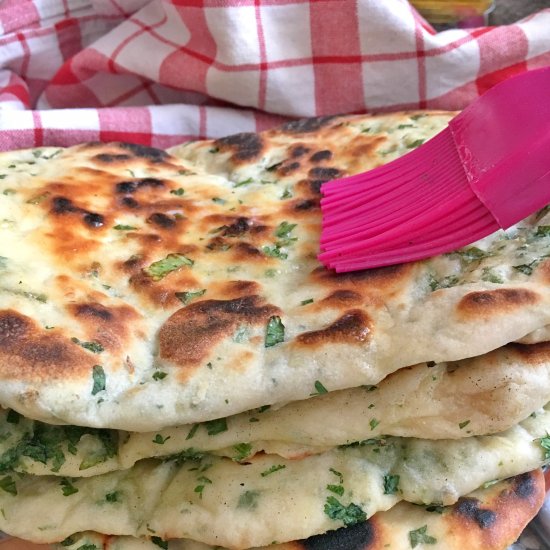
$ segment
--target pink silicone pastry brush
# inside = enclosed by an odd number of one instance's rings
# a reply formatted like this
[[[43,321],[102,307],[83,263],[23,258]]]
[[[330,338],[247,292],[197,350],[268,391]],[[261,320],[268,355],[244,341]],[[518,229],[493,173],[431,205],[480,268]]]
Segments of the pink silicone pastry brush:
[[[418,148],[388,164],[365,173],[325,183],[321,189],[323,196],[321,203],[323,218],[320,261],[326,266],[344,272],[417,260],[456,249],[476,241],[501,228],[508,228],[550,202],[550,67],[524,73],[498,84],[470,105],[450,122],[447,128]]]

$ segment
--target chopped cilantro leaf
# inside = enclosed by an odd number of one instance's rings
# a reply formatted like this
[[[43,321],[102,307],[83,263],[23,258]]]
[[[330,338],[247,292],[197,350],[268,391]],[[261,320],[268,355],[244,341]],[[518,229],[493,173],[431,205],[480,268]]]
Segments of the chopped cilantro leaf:
[[[275,232],[275,236],[280,238],[285,239],[289,237],[291,232],[292,232],[297,225],[298,224],[293,224],[286,222],[288,221],[284,221],[280,223]]]
[[[407,148],[411,149],[414,148],[418,147],[424,143],[425,141],[425,139],[417,139],[412,142],[408,144],[407,143]]]
[[[99,392],[105,390],[106,386],[106,376],[103,367],[100,365],[94,365],[92,374],[93,380],[93,387],[91,393],[92,395],[96,395]]]
[[[76,550],[99,550],[95,544],[86,543],[77,548]]]
[[[104,348],[100,343],[93,341],[88,342],[82,341],[75,337],[74,336],[71,340],[71,341],[79,345],[85,349],[94,353],[98,354],[104,351]]]
[[[155,371],[155,372],[152,376],[153,380],[157,381],[162,380],[168,375],[166,372],[162,371]]]
[[[215,154],[219,152],[219,148],[215,147],[212,148],[207,151],[212,154]]]
[[[366,515],[360,506],[352,503],[347,506],[345,506],[332,496],[328,496],[324,508],[324,512],[330,519],[342,521],[345,526],[351,526],[366,520]]]
[[[272,466],[268,469],[262,472],[261,473],[261,477],[265,477],[275,472],[286,468],[286,466],[284,465],[278,464],[280,465],[274,465]]]
[[[164,550],[168,550],[168,542],[163,540],[162,538],[156,536],[152,536],[151,538],[151,542]]]
[[[280,197],[281,200],[292,198],[293,195],[289,187],[286,187],[284,191]]]
[[[470,420],[466,420],[464,421],[459,423],[459,428],[462,429],[468,425],[469,423],[470,425]]]
[[[299,303],[303,306],[303,305],[307,305],[314,302],[315,301],[311,298],[309,299],[303,300]]]
[[[162,435],[157,433],[152,441],[152,442],[157,444],[162,445],[169,439],[170,439],[170,436],[163,438]]]
[[[186,437],[186,440],[188,440],[194,437],[200,425],[200,424],[196,423],[198,424],[194,424],[188,433]]]
[[[62,492],[64,496],[69,496],[78,492],[78,490],[71,482],[68,478],[63,478],[60,480],[60,484],[62,488]]]
[[[105,500],[110,503],[113,503],[120,502],[119,497],[120,497],[120,493],[119,491],[115,491],[105,495]]]
[[[245,180],[243,180],[234,184],[234,187],[238,187],[250,184],[251,183],[254,181],[252,177],[250,177]]]
[[[279,316],[272,316],[269,320],[266,329],[264,345],[266,348],[269,347],[275,346],[275,345],[284,341],[284,334],[285,328]]]
[[[396,494],[398,490],[399,485],[400,477],[399,475],[393,475],[385,475],[383,479],[384,489],[384,494]]]
[[[537,237],[546,237],[550,236],[550,226],[548,225],[540,225],[542,226],[538,226],[534,236]]]
[[[529,264],[525,264],[513,266],[512,265],[513,269],[514,269],[524,274],[529,276],[532,275],[534,269],[536,265],[536,260]]]
[[[328,393],[328,391],[322,383],[318,380],[316,380],[314,384],[314,385],[316,392],[310,394],[310,396],[314,396]]]
[[[0,479],[0,489],[14,496],[18,495],[17,494],[17,490],[15,482],[12,478],[11,476],[7,476]]]
[[[243,460],[248,457],[249,457],[252,451],[252,445],[249,443],[240,443],[233,446],[233,448],[237,454],[231,458],[235,461],[239,462]]]
[[[201,289],[196,291],[192,291],[176,292],[175,294],[178,299],[185,305],[189,304],[194,299],[202,296],[206,293],[206,289]]]
[[[545,459],[548,460],[550,459],[550,435],[547,434],[547,436],[540,438],[539,441],[541,446],[545,451]]]
[[[114,226],[113,229],[121,231],[128,231],[134,230],[138,229],[134,226],[121,224],[118,224]]]
[[[180,188],[176,189],[170,190],[170,193],[176,195],[176,196],[180,196],[184,195],[185,192],[183,188]]]
[[[75,542],[74,536],[70,536],[61,541],[60,544],[61,546],[65,546],[64,547],[73,545],[76,541]]]
[[[371,419],[369,423],[371,430],[371,431],[375,429],[380,423],[380,421],[374,418],[372,419]]]
[[[343,495],[345,490],[343,485],[336,485],[330,484],[325,487],[330,491],[341,496]]]
[[[213,436],[228,430],[226,418],[221,418],[219,419],[212,420],[204,423],[207,430],[208,435]]]
[[[276,244],[272,246],[266,246],[262,247],[262,249],[265,255],[271,257],[275,257],[283,260],[288,258],[288,254],[280,249],[282,248]]]
[[[156,281],[160,280],[170,273],[178,269],[183,266],[193,266],[194,261],[181,254],[169,254],[163,259],[153,263],[151,265],[144,269],[145,273],[151,277]]]
[[[427,534],[427,525],[414,530],[409,531],[409,539],[411,547],[414,548],[420,544],[435,544],[437,541],[437,539]]]
[[[342,473],[332,468],[331,468],[328,470],[339,478],[339,483],[342,484],[343,484],[344,481]]]

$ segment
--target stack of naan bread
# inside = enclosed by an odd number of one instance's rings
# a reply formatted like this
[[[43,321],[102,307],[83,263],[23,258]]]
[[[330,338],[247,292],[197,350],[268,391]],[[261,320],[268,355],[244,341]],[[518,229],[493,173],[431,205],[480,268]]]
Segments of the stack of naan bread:
[[[536,513],[545,495],[541,467],[550,457],[550,281],[550,216],[544,211],[462,250],[420,262],[339,275],[323,268],[316,259],[320,229],[320,185],[327,180],[361,172],[402,155],[443,129],[453,113],[419,113],[323,118],[289,123],[275,130],[191,143],[166,152],[134,145],[92,143],[66,149],[45,148],[0,154],[0,525],[0,529],[16,537],[76,550],[258,548],[347,550],[425,548],[505,548]]]

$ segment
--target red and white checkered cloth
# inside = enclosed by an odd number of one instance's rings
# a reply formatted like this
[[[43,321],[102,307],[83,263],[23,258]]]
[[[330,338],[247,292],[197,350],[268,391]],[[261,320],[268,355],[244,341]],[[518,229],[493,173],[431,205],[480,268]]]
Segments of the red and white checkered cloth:
[[[190,139],[221,136],[232,132],[261,130],[287,117],[424,108],[460,109],[492,85],[514,73],[550,64],[550,10],[544,10],[512,26],[435,32],[405,0],[0,0],[0,150],[45,145],[67,145],[86,140],[123,140],[164,147]]]

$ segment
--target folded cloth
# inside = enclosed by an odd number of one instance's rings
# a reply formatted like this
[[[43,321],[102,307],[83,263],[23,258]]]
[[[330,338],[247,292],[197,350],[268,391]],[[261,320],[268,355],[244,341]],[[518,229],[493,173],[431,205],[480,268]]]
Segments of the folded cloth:
[[[323,116],[329,114],[407,109],[459,109],[499,81],[515,73],[550,63],[550,8],[513,25],[437,32],[404,0],[163,0],[3,0],[0,4],[0,118],[0,150],[45,145],[69,145],[84,140],[127,140],[163,148],[185,140],[264,129],[290,117]]]

